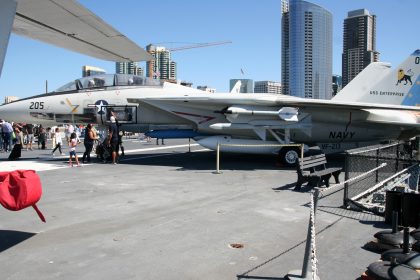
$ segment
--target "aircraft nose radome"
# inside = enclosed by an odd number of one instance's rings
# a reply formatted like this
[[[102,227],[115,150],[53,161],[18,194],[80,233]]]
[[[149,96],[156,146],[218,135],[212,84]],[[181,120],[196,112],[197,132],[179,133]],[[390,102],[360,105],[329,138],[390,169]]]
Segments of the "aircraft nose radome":
[[[0,118],[2,119],[9,120],[10,118],[10,114],[9,105],[11,104],[4,104],[0,106]]]
[[[18,122],[22,121],[21,119],[26,115],[27,111],[28,110],[24,111],[19,108],[19,106],[16,106],[16,103],[11,103],[7,104],[4,104],[0,106],[0,118],[3,119],[10,121]]]

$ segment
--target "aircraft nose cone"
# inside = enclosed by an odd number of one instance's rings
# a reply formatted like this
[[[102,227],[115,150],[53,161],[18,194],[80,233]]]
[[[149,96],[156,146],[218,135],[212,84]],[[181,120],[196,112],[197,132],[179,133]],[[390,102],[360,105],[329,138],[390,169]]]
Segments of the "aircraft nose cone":
[[[0,118],[8,121],[19,122],[25,122],[24,117],[29,115],[28,114],[28,108],[24,109],[22,107],[23,104],[19,104],[19,102],[20,101],[14,102],[6,104],[0,105]]]

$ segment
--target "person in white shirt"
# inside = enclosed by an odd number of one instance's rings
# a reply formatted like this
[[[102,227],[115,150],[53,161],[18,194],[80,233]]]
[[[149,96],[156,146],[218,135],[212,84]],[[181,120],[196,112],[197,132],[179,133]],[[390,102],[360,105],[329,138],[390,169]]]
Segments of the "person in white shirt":
[[[66,130],[66,141],[69,143],[71,135],[74,131],[74,126],[71,124],[69,124]]]
[[[55,142],[55,147],[52,152],[53,157],[54,156],[54,152],[58,149],[60,154],[62,155],[66,155],[62,152],[61,146],[62,144],[61,131],[60,133],[58,126],[55,130],[54,136]]]

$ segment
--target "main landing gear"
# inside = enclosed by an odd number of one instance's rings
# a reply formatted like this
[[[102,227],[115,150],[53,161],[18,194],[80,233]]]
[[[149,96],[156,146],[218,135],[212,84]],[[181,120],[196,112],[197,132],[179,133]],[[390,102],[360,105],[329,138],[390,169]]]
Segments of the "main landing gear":
[[[279,160],[284,166],[289,167],[293,167],[297,165],[299,157],[300,157],[300,149],[297,147],[287,147],[288,146],[281,148],[281,150],[279,152]]]

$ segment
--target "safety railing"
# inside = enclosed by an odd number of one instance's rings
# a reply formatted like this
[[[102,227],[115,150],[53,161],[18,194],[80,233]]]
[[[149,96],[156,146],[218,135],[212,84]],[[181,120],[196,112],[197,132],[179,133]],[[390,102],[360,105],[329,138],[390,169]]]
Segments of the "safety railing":
[[[416,191],[418,190],[418,185],[420,174],[420,166],[417,162],[411,166],[402,170],[395,174],[376,184],[370,188],[352,197],[347,199],[347,203],[351,209],[368,211],[381,216],[385,216],[385,202],[386,192],[394,189],[394,187],[402,187]]]
[[[344,189],[343,200],[344,207],[348,207],[351,199],[352,198],[360,194],[365,193],[368,189],[389,178],[417,162],[417,161],[414,157],[413,151],[415,147],[415,142],[402,142],[398,143],[393,143],[385,145],[378,145],[350,150],[346,151],[345,164],[345,180],[352,178],[366,171],[378,166],[383,162],[387,163],[386,168],[382,168],[364,178],[364,180],[346,184]]]
[[[387,166],[387,163],[380,163],[379,166],[372,169],[359,175],[349,179],[341,183],[333,185],[327,188],[316,188],[311,192],[310,209],[310,216],[308,226],[308,230],[303,262],[302,266],[302,270],[296,270],[292,271],[287,274],[286,278],[290,280],[301,279],[306,279],[317,280],[319,279],[317,266],[318,260],[316,256],[316,252],[317,252],[315,239],[316,237],[316,225],[315,218],[318,204],[318,200],[331,194],[339,191],[343,189],[346,184],[358,181],[371,174]]]

